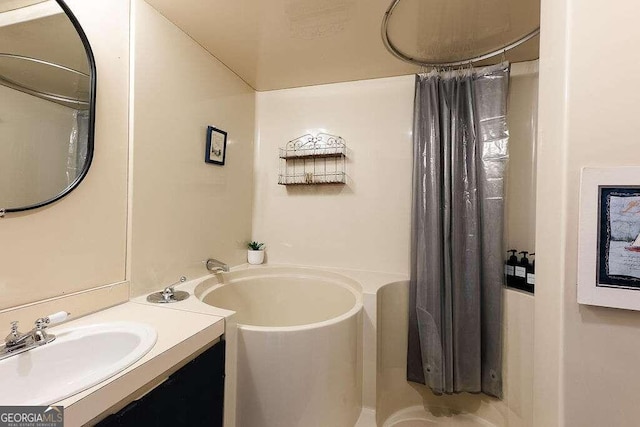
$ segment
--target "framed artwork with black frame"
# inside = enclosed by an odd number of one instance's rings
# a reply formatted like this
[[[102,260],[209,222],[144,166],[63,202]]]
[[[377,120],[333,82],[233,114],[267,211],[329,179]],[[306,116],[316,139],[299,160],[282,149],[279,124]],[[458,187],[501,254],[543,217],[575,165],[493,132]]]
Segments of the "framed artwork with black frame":
[[[205,162],[208,163],[220,165],[224,165],[226,158],[227,132],[219,129],[212,126],[208,126],[207,129],[206,150],[205,155]]]
[[[617,288],[640,289],[640,186],[599,186],[599,217],[597,286]]]
[[[578,265],[578,303],[636,310],[640,310],[640,167],[621,167],[619,168],[585,168],[582,172],[580,210]]]

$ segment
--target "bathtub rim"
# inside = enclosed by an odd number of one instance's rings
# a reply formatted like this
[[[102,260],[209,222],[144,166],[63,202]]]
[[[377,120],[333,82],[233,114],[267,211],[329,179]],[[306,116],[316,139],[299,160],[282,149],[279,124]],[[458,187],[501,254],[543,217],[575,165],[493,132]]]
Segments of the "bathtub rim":
[[[235,324],[239,330],[257,332],[293,332],[317,329],[327,327],[344,321],[362,312],[363,306],[362,285],[355,280],[341,274],[316,268],[300,267],[286,267],[282,266],[274,267],[263,267],[257,268],[251,268],[216,274],[214,277],[210,277],[198,283],[193,291],[193,295],[202,303],[218,309],[233,311],[204,302],[204,298],[217,289],[236,283],[267,277],[287,277],[303,279],[307,278],[320,279],[350,291],[354,297],[354,304],[349,310],[339,315],[323,321],[300,325],[290,326],[262,326],[238,323]]]

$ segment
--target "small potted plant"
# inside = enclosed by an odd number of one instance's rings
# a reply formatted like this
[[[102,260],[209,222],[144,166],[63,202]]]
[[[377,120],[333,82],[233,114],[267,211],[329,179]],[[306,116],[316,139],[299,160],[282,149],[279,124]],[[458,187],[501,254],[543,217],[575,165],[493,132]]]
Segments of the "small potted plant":
[[[248,244],[248,260],[249,264],[254,265],[258,265],[264,263],[264,250],[265,244],[254,241],[250,241]]]

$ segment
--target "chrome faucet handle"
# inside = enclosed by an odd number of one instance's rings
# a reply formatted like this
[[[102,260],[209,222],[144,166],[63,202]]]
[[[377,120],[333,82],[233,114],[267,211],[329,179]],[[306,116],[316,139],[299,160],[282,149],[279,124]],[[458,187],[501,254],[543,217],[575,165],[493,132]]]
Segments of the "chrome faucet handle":
[[[10,333],[6,336],[4,344],[6,349],[12,349],[24,347],[29,339],[32,337],[31,333],[21,333],[18,329],[18,321],[12,321]]]
[[[161,295],[163,299],[163,300],[168,301],[172,300],[175,293],[173,286],[168,286],[162,291]]]
[[[178,282],[172,284],[164,288],[162,292],[162,298],[167,301],[172,299],[175,293],[175,291],[174,287],[179,284],[183,283],[188,279],[184,276],[181,276]]]
[[[17,321],[13,321],[9,323],[11,324],[11,326],[10,333],[6,336],[5,341],[7,343],[11,343],[13,342],[19,337],[24,334],[19,332],[18,327],[19,322]]]
[[[61,311],[52,314],[43,318],[40,318],[35,321],[35,327],[32,333],[34,342],[39,345],[45,344],[50,342],[55,339],[55,335],[48,334],[45,330],[49,325],[59,323],[67,319],[70,314],[65,311]]]
[[[65,311],[61,311],[54,313],[42,318],[38,318],[35,322],[36,329],[44,329],[50,325],[50,324],[54,324],[59,323],[67,319],[70,313]]]

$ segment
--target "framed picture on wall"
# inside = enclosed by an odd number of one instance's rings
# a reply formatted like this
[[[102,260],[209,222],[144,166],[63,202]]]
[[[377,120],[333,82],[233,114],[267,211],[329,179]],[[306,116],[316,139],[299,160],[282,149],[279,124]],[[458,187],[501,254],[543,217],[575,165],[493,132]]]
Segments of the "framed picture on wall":
[[[224,165],[226,157],[227,132],[208,125],[207,132],[205,162],[208,163],[220,165]]]
[[[640,310],[640,167],[623,167],[621,168],[586,168],[582,170],[580,212],[578,266],[578,303],[585,304]]]

